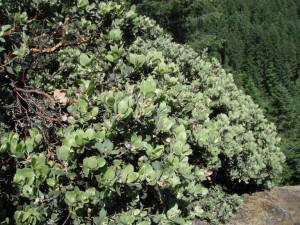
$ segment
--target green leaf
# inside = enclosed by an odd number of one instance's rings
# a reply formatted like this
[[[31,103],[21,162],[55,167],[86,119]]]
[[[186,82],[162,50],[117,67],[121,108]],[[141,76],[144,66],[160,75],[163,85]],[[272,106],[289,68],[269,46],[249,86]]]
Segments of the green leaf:
[[[90,170],[95,171],[100,168],[104,166],[106,163],[105,159],[101,157],[91,156],[93,157],[86,157],[83,161],[83,172],[85,176],[88,176],[90,171]]]
[[[80,98],[79,100],[78,98],[78,109],[81,114],[85,114],[87,112],[88,102],[84,99]]]
[[[108,97],[105,102],[109,107],[113,107],[115,103],[115,99],[112,97]]]
[[[91,26],[92,23],[90,23],[92,22],[83,18],[81,18],[80,23],[81,27],[84,29],[85,28],[89,28],[87,27]]]
[[[114,29],[110,31],[109,34],[109,38],[115,42],[117,42],[121,41],[122,37],[122,31],[119,29]]]
[[[144,163],[140,169],[138,173],[140,174],[140,178],[138,179],[142,180],[146,180],[147,181],[149,185],[155,185],[156,181],[156,176],[157,178],[155,170],[153,170],[152,166],[150,164],[146,163]]]
[[[23,158],[24,156],[25,151],[26,151],[25,143],[26,142],[22,141],[19,143],[13,143],[16,144],[14,149],[15,150],[11,149],[12,154],[16,156],[18,158]]]
[[[80,129],[76,131],[75,142],[76,140],[76,145],[81,146],[84,142],[85,144],[85,139],[84,141],[86,134],[85,136],[85,132],[82,130]]]
[[[95,79],[88,80],[80,79],[81,80],[77,80],[78,85],[79,85],[83,92],[85,92],[89,98],[92,94],[94,94],[96,83]]]
[[[52,187],[54,187],[56,185],[56,181],[54,179],[50,178],[49,178],[46,180],[47,184],[48,185]]]
[[[103,178],[106,180],[110,181],[114,179],[115,177],[115,173],[116,175],[115,169],[113,167],[109,167],[111,168],[108,168],[106,172],[104,173]]]
[[[68,192],[66,192],[65,197],[67,201],[71,203],[71,205],[75,203],[76,203],[77,199],[76,201],[76,194],[72,191]]]
[[[64,145],[60,147],[56,150],[57,154],[59,160],[67,161],[69,159],[71,151],[70,147]]]
[[[176,224],[186,224],[186,220],[184,218],[178,217],[174,217],[170,219],[172,220],[170,221],[172,221]]]
[[[10,29],[11,27],[11,25],[9,24],[7,25],[5,25],[1,26],[1,31],[4,32]]]
[[[103,148],[104,146],[105,150],[109,151],[108,152],[113,150],[114,148],[114,144],[108,139],[106,139],[103,143]]]
[[[95,88],[96,84],[96,82],[94,79],[90,81],[87,89],[86,92],[87,95],[90,96],[94,93]]]
[[[129,107],[128,102],[126,99],[124,99],[118,103],[118,113],[123,114],[124,114],[128,111]]]
[[[160,179],[161,176],[163,172],[163,166],[161,162],[155,161],[152,163],[152,166],[156,174],[156,178],[157,180]]]
[[[106,163],[105,159],[101,157],[98,157],[97,160],[97,165],[99,168],[103,167]]]
[[[180,141],[174,141],[176,142],[172,143],[170,147],[173,152],[177,155],[179,156],[183,155],[183,153],[184,143],[183,143]]]
[[[119,218],[119,220],[120,220],[122,224],[126,224],[130,225],[128,224],[133,224],[135,220],[135,217],[132,215],[127,215],[123,213],[122,213]]]
[[[137,180],[139,176],[139,174],[137,173],[132,173],[128,174],[128,175],[126,179],[126,183],[131,183]]]
[[[148,145],[146,149],[147,157],[148,155],[151,159],[155,159],[158,158],[163,154],[164,150],[164,146],[162,145],[157,146],[154,150],[153,147],[150,145]]]
[[[84,67],[88,66],[91,62],[92,60],[93,59],[89,57],[86,53],[82,53],[79,58],[79,60],[80,64]]]
[[[137,224],[138,225],[150,225],[152,223],[148,221],[144,221]]]
[[[161,115],[163,116],[159,116],[156,120],[156,127],[160,130],[164,132],[169,132],[172,127],[175,123],[172,119],[171,121],[167,116]]]
[[[71,105],[67,107],[67,111],[71,114],[73,115],[76,114],[77,110],[77,107],[75,105]]]
[[[107,216],[107,213],[105,209],[103,208],[102,208],[99,214],[100,220],[101,220]]]
[[[5,67],[7,72],[13,75],[15,74],[15,73],[12,67],[8,66]]]
[[[204,129],[201,129],[198,134],[198,145],[201,147],[208,144],[209,133],[208,130]]]
[[[107,55],[105,58],[109,61],[111,62],[115,62],[115,58],[111,55]]]
[[[77,7],[80,9],[84,9],[89,5],[89,1],[87,0],[77,0]]]
[[[181,126],[176,127],[174,130],[175,135],[177,140],[182,142],[185,143],[187,138],[187,136],[185,128],[183,125],[179,125]]]
[[[194,207],[194,211],[196,215],[200,217],[201,216],[203,215],[204,211],[201,207],[197,205],[197,206]]]
[[[95,197],[96,193],[96,189],[94,187],[90,187],[92,188],[87,189],[85,193],[88,197],[89,199]]]
[[[22,189],[22,192],[23,196],[29,198],[33,196],[34,194],[34,190],[33,186],[29,185],[24,185]]]
[[[88,128],[85,132],[85,134],[84,135],[87,140],[92,140],[94,136],[95,132],[92,128]]]
[[[14,177],[13,182],[16,183],[23,182],[25,184],[31,184],[29,185],[33,184],[35,177],[34,171],[30,168],[25,168],[21,169],[17,169],[16,173]]]
[[[154,52],[149,52],[147,55],[147,57],[149,61],[152,65],[156,65],[161,62],[161,61],[163,58],[162,52],[156,52],[152,53]]]
[[[178,209],[178,205],[176,203],[172,208],[167,211],[167,215],[169,219],[179,216],[181,213],[182,212]]]
[[[146,79],[148,80],[143,80],[140,85],[140,89],[142,94],[144,98],[148,98],[153,97],[155,96],[156,84],[156,83],[153,78],[153,76],[152,78],[151,76]]]
[[[30,216],[30,212],[25,212],[24,214],[23,212],[22,220],[20,221],[25,222]]]
[[[30,136],[32,140],[35,140],[33,141],[37,144],[40,144],[42,140],[42,136],[37,128],[31,128],[33,129],[29,130]]]
[[[91,115],[92,117],[96,117],[97,116],[99,112],[99,108],[97,107],[93,107],[92,112],[91,110]]]
[[[85,167],[89,167],[87,168],[93,169],[97,168],[97,158],[95,156],[91,156],[93,157],[85,158],[83,161],[83,166]]]
[[[25,139],[26,152],[29,153],[31,153],[33,150],[34,149],[33,142],[32,140],[27,138],[28,139]]]
[[[127,183],[125,182],[130,183],[133,181],[132,176],[128,181],[128,176],[129,174],[133,174],[134,173],[134,169],[133,165],[129,164],[124,168],[122,169],[121,174],[121,178],[122,182]]]
[[[143,66],[146,61],[146,56],[142,55],[134,54],[130,53],[128,59],[129,63],[132,64],[135,68],[139,68]]]

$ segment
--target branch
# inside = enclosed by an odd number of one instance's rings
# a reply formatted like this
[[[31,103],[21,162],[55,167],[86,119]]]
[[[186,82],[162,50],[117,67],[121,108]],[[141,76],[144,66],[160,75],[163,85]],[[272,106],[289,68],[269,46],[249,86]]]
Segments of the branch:
[[[12,28],[8,30],[5,32],[4,32],[3,36],[7,36],[11,34],[15,31],[15,27],[12,27]]]
[[[86,37],[81,37],[81,40],[72,42],[65,42],[62,40],[55,45],[55,46],[48,48],[44,49],[36,48],[31,48],[30,51],[40,53],[52,53],[58,49],[59,48],[63,46],[65,47],[66,46],[74,46],[79,45],[85,43],[87,43],[90,39],[89,37],[85,38]]]
[[[30,90],[28,90],[20,88],[15,88],[14,90],[18,92],[33,93],[40,95],[41,95],[47,98],[52,102],[54,103],[55,102],[53,98],[47,94],[41,91],[36,89]]]
[[[61,39],[55,46],[48,48],[44,49],[38,48],[31,48],[30,51],[40,53],[51,53],[55,51],[61,47],[64,46],[70,46],[79,45],[87,42],[91,39],[88,37],[89,38],[84,37],[80,37],[80,39],[79,41],[71,42],[65,42],[65,28],[69,22],[71,20],[67,17],[64,22],[65,23],[60,24],[52,34],[52,35],[56,34],[59,29],[62,29],[62,34]]]
[[[13,27],[5,32],[4,32],[3,36],[7,36],[11,34],[16,30],[16,26]],[[29,20],[25,21],[26,24],[29,24],[35,21],[36,19],[36,15],[34,18]]]
[[[53,122],[53,121],[61,124],[61,120],[59,119],[50,117],[42,114],[43,113],[37,112],[36,113],[37,115],[42,118],[47,120],[49,122]]]

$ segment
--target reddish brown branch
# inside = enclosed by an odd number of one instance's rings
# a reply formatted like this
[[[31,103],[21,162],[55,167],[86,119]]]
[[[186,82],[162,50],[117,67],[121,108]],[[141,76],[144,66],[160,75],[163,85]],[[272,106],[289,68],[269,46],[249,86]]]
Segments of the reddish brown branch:
[[[11,34],[16,30],[16,26],[13,27],[5,32],[4,32],[3,36],[7,36]],[[29,24],[35,21],[36,21],[36,17],[33,17],[35,18],[25,21],[26,24]]]
[[[54,102],[54,99],[52,97],[45,93],[41,91],[36,89],[30,90],[28,90],[20,88],[15,88],[14,90],[18,92],[33,93],[40,95],[41,95],[47,98],[51,101]]]
[[[54,46],[49,48],[44,49],[36,48],[31,48],[30,51],[40,53],[51,53],[55,51],[61,47],[64,46],[64,47],[67,46],[74,46],[79,45],[85,43],[87,43],[88,42],[90,38],[86,38],[82,37],[81,40],[72,42],[65,42],[61,41]]]
[[[66,18],[63,24],[59,25],[59,26],[53,33],[52,31],[52,35],[56,34],[58,30],[62,29],[62,34],[61,39],[55,46],[44,49],[38,48],[30,48],[30,51],[40,53],[51,53],[55,51],[61,47],[64,46],[73,46],[82,44],[87,42],[91,39],[88,37],[80,37],[80,40],[72,42],[65,42],[65,28],[69,22],[70,19],[68,18]]]
[[[62,46],[63,46],[63,42],[61,41],[54,46],[50,48],[43,49],[37,48],[32,48],[29,50],[33,52],[44,53],[50,53],[54,52],[54,51]]]
[[[54,122],[61,123],[61,120],[59,119],[50,117],[42,114],[43,113],[37,112],[36,113],[37,115],[42,118],[47,120],[49,122]]]
[[[12,27],[12,28],[8,30],[5,32],[4,32],[3,36],[7,36],[11,34],[15,31],[15,27]]]

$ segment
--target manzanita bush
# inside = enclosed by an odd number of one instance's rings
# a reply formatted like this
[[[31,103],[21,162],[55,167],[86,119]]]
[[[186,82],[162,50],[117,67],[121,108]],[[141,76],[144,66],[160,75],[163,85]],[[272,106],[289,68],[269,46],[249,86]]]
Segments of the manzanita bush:
[[[200,56],[187,46],[175,44],[152,19],[135,14],[135,7],[128,8],[126,4],[109,1],[90,1],[86,0],[70,1],[49,0],[15,1],[1,0],[0,64],[0,107],[1,135],[0,158],[1,167],[0,180],[0,221],[4,224],[191,224],[196,220],[205,220],[216,224],[226,222],[242,202],[236,193],[250,189],[271,187],[279,176],[284,158],[278,147],[279,142],[274,125],[267,121],[256,104],[235,86],[232,75],[225,72],[217,61],[208,61],[204,55]]]

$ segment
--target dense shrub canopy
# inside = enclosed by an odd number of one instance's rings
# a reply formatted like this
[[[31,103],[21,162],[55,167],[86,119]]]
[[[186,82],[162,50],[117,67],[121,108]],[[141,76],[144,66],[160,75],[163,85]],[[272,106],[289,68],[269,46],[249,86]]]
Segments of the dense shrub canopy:
[[[232,71],[235,83],[253,98],[254,102],[258,104],[268,119],[276,124],[281,141],[280,147],[285,154],[287,159],[285,164],[282,182],[286,184],[300,184],[300,64],[300,0],[294,0],[212,0],[167,0],[127,0],[137,4],[137,9],[140,14],[146,15],[155,20],[171,33],[175,41],[188,44],[197,52],[201,52],[206,48],[209,57],[215,57],[219,59],[224,69]]]
[[[1,90],[1,135],[0,158],[1,162],[0,205],[10,205],[8,210],[1,209],[0,219],[19,224],[191,224],[194,219],[205,219],[217,224],[227,220],[240,203],[240,199],[235,193],[243,189],[271,187],[281,171],[282,154],[277,146],[279,142],[274,125],[267,121],[256,104],[234,85],[232,76],[224,71],[217,61],[208,61],[204,55],[200,56],[187,46],[175,44],[153,20],[136,14],[134,8],[128,9],[122,4],[105,1],[90,4],[87,0],[70,1],[66,2],[37,0],[30,3],[1,2],[1,69],[0,74]]]

